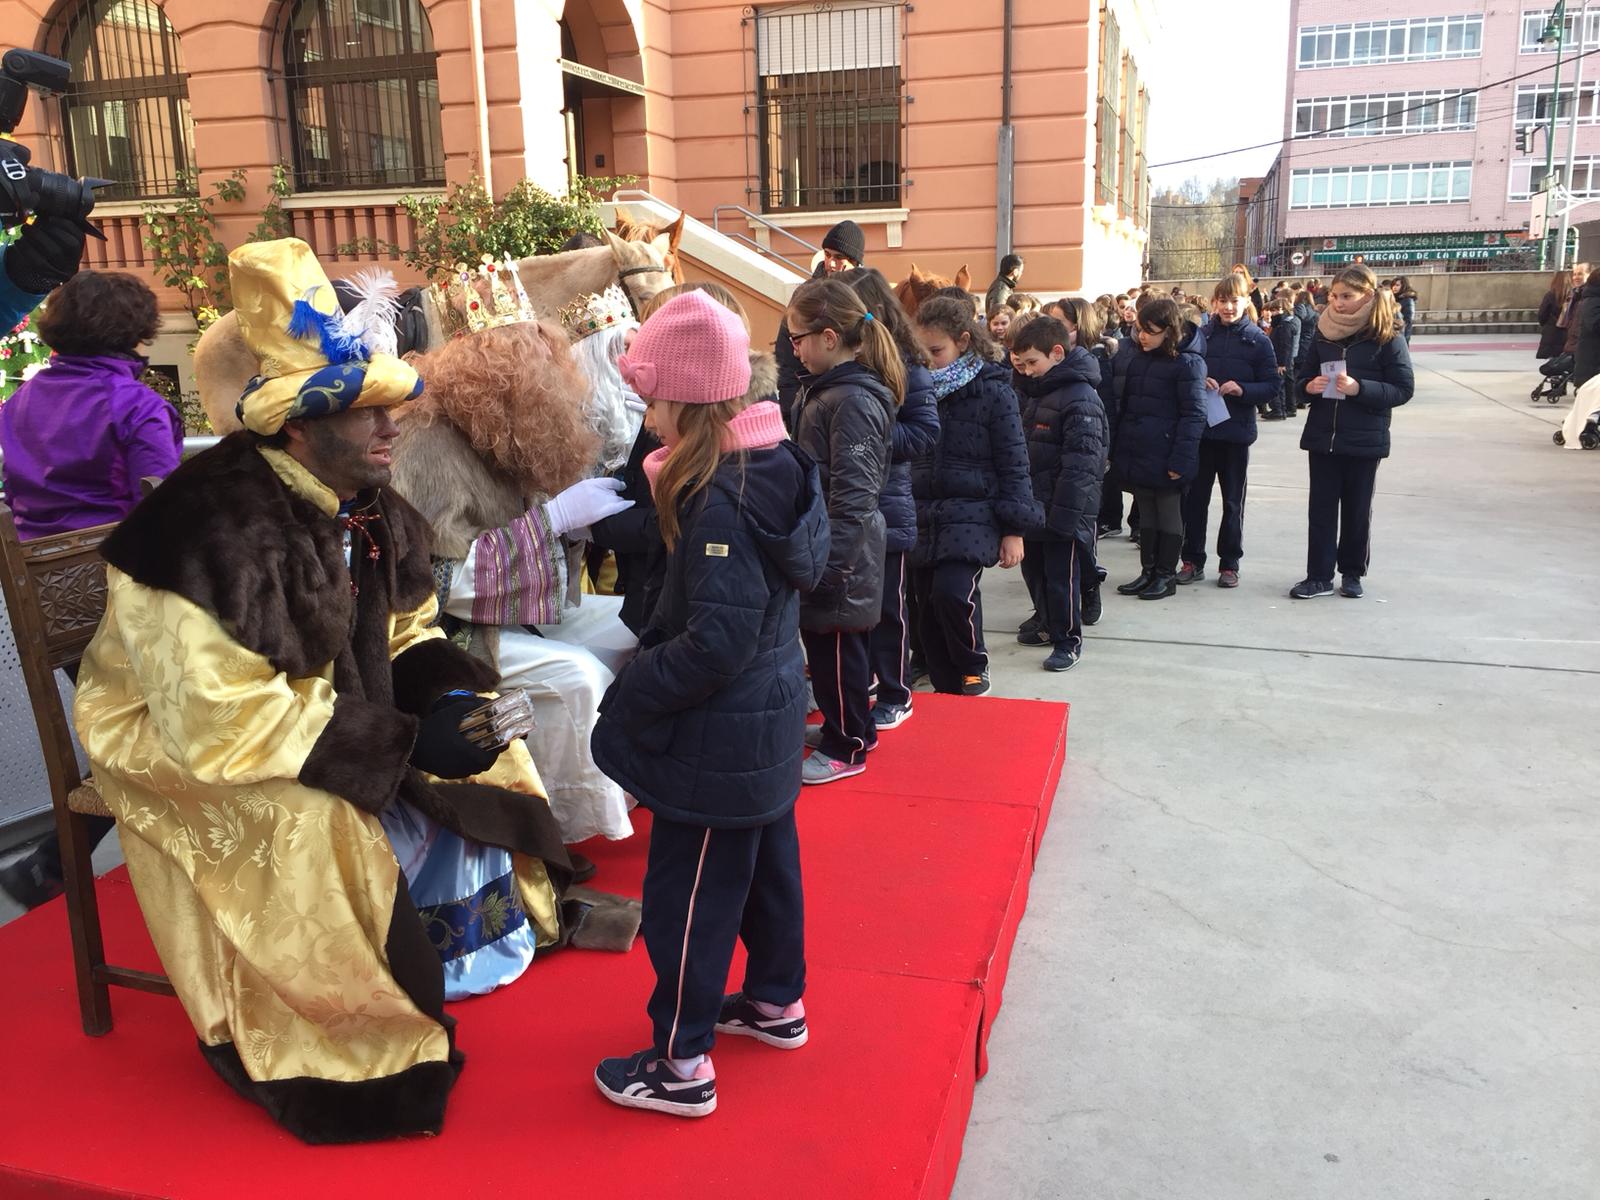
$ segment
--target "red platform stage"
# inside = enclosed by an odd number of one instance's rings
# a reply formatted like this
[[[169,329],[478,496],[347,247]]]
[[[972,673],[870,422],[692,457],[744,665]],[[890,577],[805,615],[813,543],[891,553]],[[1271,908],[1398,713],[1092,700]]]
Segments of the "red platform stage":
[[[350,1198],[399,1193],[462,1198],[542,1195],[872,1198],[948,1195],[1037,852],[1065,757],[1066,705],[918,695],[914,720],[885,736],[863,777],[804,792],[799,812],[807,902],[809,1045],[785,1054],[745,1039],[725,1038],[716,1048],[719,1108],[711,1118],[692,1122],[613,1107],[594,1089],[594,1062],[647,1045],[650,968],[641,943],[626,955],[571,951],[555,954],[502,991],[451,1006],[467,1060],[441,1136],[360,1146],[308,1147],[278,1130],[262,1111],[237,1097],[201,1060],[191,1028],[175,1000],[113,989],[114,1031],[97,1040],[80,1033],[61,901],[0,928],[0,1013],[7,1085],[0,1101],[0,1197]],[[120,870],[99,882],[109,958],[122,966],[157,967],[130,885]],[[647,814],[633,840],[585,847],[601,868],[594,885],[637,896],[643,872]]]

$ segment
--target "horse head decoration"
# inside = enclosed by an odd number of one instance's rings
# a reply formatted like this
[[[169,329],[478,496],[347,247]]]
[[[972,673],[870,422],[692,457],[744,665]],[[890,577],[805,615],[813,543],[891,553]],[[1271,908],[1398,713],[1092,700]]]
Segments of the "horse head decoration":
[[[955,286],[970,292],[971,278],[967,265],[963,264],[953,278],[921,273],[913,262],[908,277],[895,289],[895,294],[909,316],[914,316],[921,303],[942,288]]]

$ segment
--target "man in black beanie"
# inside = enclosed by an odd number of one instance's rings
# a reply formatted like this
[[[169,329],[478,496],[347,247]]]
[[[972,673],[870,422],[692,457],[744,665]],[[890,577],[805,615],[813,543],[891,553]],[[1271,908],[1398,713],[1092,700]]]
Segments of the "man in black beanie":
[[[863,230],[854,221],[844,220],[832,227],[822,241],[822,258],[813,273],[815,279],[853,269],[864,263],[865,241]],[[785,321],[780,326],[774,347],[774,355],[777,361],[779,402],[786,422],[792,430],[793,403],[802,381],[803,369],[791,342],[788,328]]]

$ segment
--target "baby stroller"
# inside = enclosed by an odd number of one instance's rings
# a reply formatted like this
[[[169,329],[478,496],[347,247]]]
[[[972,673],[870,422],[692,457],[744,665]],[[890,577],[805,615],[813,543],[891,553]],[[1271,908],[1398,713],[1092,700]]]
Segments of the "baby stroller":
[[[1532,391],[1530,397],[1531,401],[1537,403],[1541,398],[1553,405],[1565,396],[1574,366],[1574,354],[1563,353],[1555,356],[1540,365],[1539,371],[1544,378]]]
[[[1572,408],[1562,426],[1553,433],[1552,440],[1558,446],[1566,446],[1588,450],[1600,447],[1600,407],[1600,377],[1595,378],[1578,389]]]

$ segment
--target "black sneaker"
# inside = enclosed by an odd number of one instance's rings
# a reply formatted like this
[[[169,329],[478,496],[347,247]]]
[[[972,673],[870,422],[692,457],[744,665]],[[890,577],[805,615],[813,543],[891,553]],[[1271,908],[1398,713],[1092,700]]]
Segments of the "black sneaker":
[[[1114,524],[1105,523],[1098,526],[1097,532],[1099,537],[1109,537],[1120,533],[1122,528],[1121,524],[1112,525]]]
[[[1066,647],[1061,647],[1054,650],[1052,654],[1045,660],[1043,666],[1045,670],[1056,672],[1063,672],[1071,669],[1079,661],[1079,655]]]
[[[1023,621],[1020,625],[1018,631],[1019,636],[1036,632],[1043,627],[1043,621],[1041,617],[1036,614]]]
[[[1052,644],[1050,637],[1041,627],[1019,632],[1016,639],[1019,644],[1026,646],[1046,646]]]
[[[1346,574],[1342,576],[1341,585],[1339,590],[1341,595],[1348,598],[1361,598],[1364,594],[1360,576]]]
[[[1205,578],[1204,567],[1184,560],[1176,577],[1176,582],[1180,585],[1188,585]]]
[[[962,694],[968,696],[981,696],[987,694],[990,690],[991,685],[989,676],[986,671],[978,675],[964,677],[961,689]]]
[[[1315,580],[1308,578],[1290,588],[1289,594],[1291,598],[1300,599],[1307,599],[1333,595],[1334,590],[1331,580]]]
[[[910,719],[913,711],[911,705],[892,705],[879,702],[871,710],[871,719],[878,732],[896,729]]]
[[[1103,614],[1103,604],[1099,587],[1085,594],[1082,601],[1081,622],[1084,626],[1092,626],[1097,625]]]
[[[715,1028],[718,1033],[749,1037],[779,1049],[792,1050],[805,1045],[808,1039],[808,1030],[805,1016],[767,1018],[741,992],[725,996]]]
[[[693,1078],[682,1080],[652,1047],[625,1058],[608,1058],[601,1060],[595,1071],[595,1080],[602,1095],[618,1105],[688,1117],[704,1117],[716,1109],[715,1077],[709,1059],[704,1060]]]

